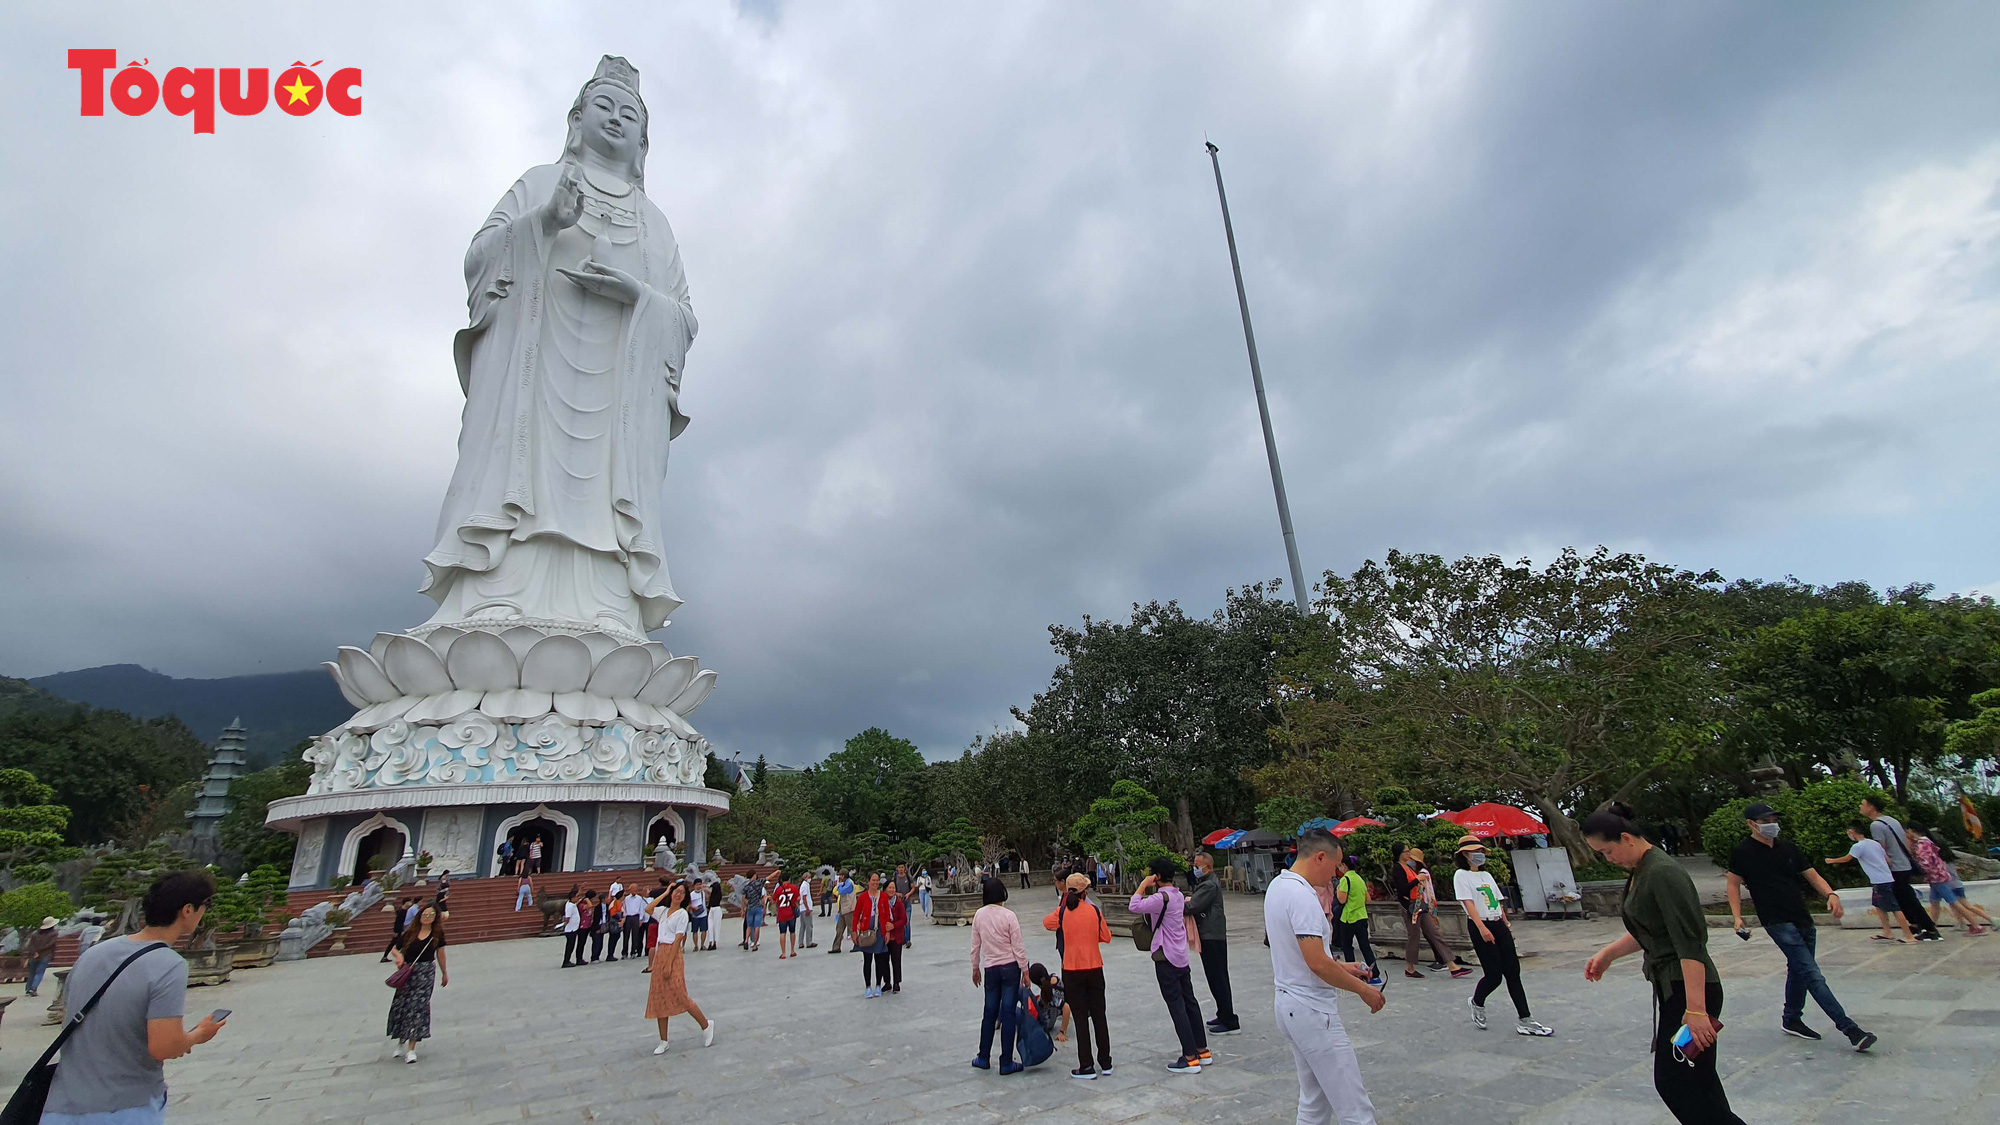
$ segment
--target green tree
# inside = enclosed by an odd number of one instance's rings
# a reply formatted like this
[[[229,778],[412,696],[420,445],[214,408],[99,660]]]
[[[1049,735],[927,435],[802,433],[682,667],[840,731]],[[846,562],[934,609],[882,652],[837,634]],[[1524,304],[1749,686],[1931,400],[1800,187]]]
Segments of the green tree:
[[[1302,825],[1307,821],[1325,815],[1324,807],[1308,798],[1284,795],[1265,800],[1256,807],[1257,828],[1275,833],[1286,839],[1296,838]]]
[[[1064,766],[1056,744],[1043,734],[1003,730],[976,740],[959,759],[929,764],[913,789],[912,808],[930,811],[928,827],[933,829],[949,817],[966,816],[984,833],[1002,839],[1036,865],[1046,866],[1052,859],[1054,843],[1087,806],[1087,800],[1063,786]]]
[[[1980,692],[1968,700],[1973,712],[1969,717],[1953,720],[1946,729],[1945,752],[1965,763],[2000,763],[2000,687]]]
[[[1168,822],[1171,814],[1152,793],[1131,780],[1119,780],[1112,785],[1110,795],[1092,801],[1087,812],[1070,829],[1070,837],[1086,853],[1104,858],[1117,857],[1120,877],[1125,878],[1155,857],[1175,854],[1158,843],[1155,837],[1161,825]]]
[[[1193,847],[1196,821],[1219,824],[1249,814],[1255,797],[1241,774],[1273,756],[1268,730],[1279,718],[1267,689],[1287,637],[1305,624],[1294,606],[1259,584],[1228,592],[1224,607],[1206,619],[1191,617],[1175,602],[1134,605],[1128,624],[1084,619],[1082,627],[1050,626],[1051,642],[1063,661],[1029,709],[1014,712],[1031,736],[1048,741],[1062,770],[1047,780],[1070,793],[1101,793],[1117,779],[1134,780],[1173,803],[1173,827],[1181,847]]]
[[[703,783],[705,787],[727,793],[734,792],[736,787],[729,777],[727,771],[712,752],[705,762]]]
[[[288,761],[238,778],[231,782],[228,793],[234,804],[218,823],[218,835],[224,851],[241,861],[236,870],[253,869],[267,864],[289,870],[297,840],[296,834],[265,828],[265,820],[270,802],[304,794],[310,785],[312,766],[294,753]],[[303,750],[305,743],[294,750]]]
[[[760,788],[765,784],[768,774],[768,766],[765,756],[761,752],[757,758],[752,771],[751,783],[753,788]]]
[[[1816,609],[1757,630],[1731,661],[1745,718],[1777,756],[1798,777],[1844,772],[1851,760],[1901,800],[1914,771],[1944,764],[1948,732],[1955,721],[1976,721],[1981,708],[1974,697],[2000,686],[2000,611],[1989,598],[1928,599],[1929,587],[1917,586],[1893,592],[1888,602],[1839,611]]]
[[[54,917],[61,921],[67,920],[75,911],[75,906],[70,897],[52,882],[36,882],[17,887],[0,895],[0,925],[14,929],[21,939],[40,926],[44,917]]]
[[[33,883],[49,879],[54,874],[50,865],[79,856],[81,851],[63,846],[64,831],[71,814],[67,807],[54,803],[55,790],[37,780],[33,774],[21,769],[0,769],[0,870],[14,880]]]
[[[939,830],[930,840],[933,851],[962,872],[968,870],[974,858],[981,854],[981,833],[969,818],[959,817]]]
[[[853,837],[850,843],[854,861],[864,868],[872,869],[891,852],[894,842],[889,834],[878,828],[867,828]]]
[[[1608,783],[1628,792],[1659,772],[1684,764],[1719,737],[1721,721],[1718,673],[1722,623],[1705,609],[1721,577],[1679,570],[1601,548],[1586,557],[1568,549],[1539,571],[1526,559],[1511,566],[1492,554],[1449,562],[1435,555],[1389,553],[1382,565],[1369,560],[1349,578],[1327,573],[1322,606],[1351,665],[1356,688],[1333,721],[1343,742],[1401,767],[1402,776],[1444,777],[1502,799],[1515,794],[1533,805],[1578,866],[1592,858],[1567,810],[1585,793]]]
[[[1843,777],[1819,781],[1796,790],[1786,789],[1766,797],[1744,797],[1728,801],[1714,810],[1702,826],[1702,847],[1716,864],[1725,868],[1736,845],[1749,837],[1749,829],[1742,812],[1753,800],[1768,803],[1778,810],[1783,835],[1834,887],[1866,885],[1857,864],[1827,865],[1827,857],[1846,854],[1850,846],[1845,827],[1857,818],[1859,801],[1866,795],[1888,803],[1889,796],[1855,779]]]
[[[918,747],[879,728],[869,728],[848,739],[842,749],[827,757],[814,771],[814,792],[822,815],[854,837],[871,828],[895,835],[921,834],[924,818],[916,808],[914,799],[927,768]]]
[[[72,810],[65,836],[71,844],[99,844],[119,838],[160,798],[201,777],[209,750],[178,719],[167,717],[141,721],[119,712],[78,707],[63,714],[19,713],[0,717],[0,768],[26,769],[55,790],[55,802]]]
[[[754,859],[760,839],[765,841],[782,856],[791,861],[816,854],[830,859],[847,855],[849,847],[842,831],[819,814],[813,800],[810,779],[803,775],[770,774],[763,785],[733,796],[730,814],[711,822],[711,844],[733,860],[744,863]]]
[[[193,865],[185,854],[168,847],[150,846],[142,848],[109,853],[99,857],[83,878],[81,899],[84,905],[113,915],[106,937],[133,932],[139,928],[141,899],[156,877],[167,872],[187,869]]]

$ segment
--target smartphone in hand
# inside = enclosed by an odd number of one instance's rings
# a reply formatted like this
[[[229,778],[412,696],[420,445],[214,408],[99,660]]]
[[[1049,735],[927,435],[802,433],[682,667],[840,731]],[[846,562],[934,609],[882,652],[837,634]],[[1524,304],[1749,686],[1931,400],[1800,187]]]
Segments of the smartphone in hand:
[[[232,1013],[232,1009],[216,1009],[210,1015],[210,1020],[216,1023],[220,1023],[227,1019]]]

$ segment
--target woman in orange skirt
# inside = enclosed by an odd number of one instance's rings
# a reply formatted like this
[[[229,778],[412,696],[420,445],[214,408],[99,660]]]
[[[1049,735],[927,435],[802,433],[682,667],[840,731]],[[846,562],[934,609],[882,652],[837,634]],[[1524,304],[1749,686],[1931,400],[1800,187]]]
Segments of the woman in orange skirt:
[[[654,1052],[655,1056],[667,1051],[670,1016],[691,1014],[702,1029],[704,1046],[712,1045],[715,1033],[714,1021],[707,1018],[688,995],[685,980],[684,947],[690,921],[685,906],[687,891],[685,884],[676,882],[654,904],[654,914],[659,923],[659,940],[651,955],[651,973],[645,1017],[657,1021],[660,1042]]]

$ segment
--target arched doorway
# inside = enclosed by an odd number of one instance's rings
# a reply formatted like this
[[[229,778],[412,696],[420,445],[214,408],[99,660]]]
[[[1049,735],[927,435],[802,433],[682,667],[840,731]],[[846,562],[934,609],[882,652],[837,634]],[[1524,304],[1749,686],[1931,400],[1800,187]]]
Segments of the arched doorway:
[[[645,833],[642,837],[642,846],[658,846],[663,838],[668,846],[680,844],[679,821],[671,812],[662,812],[649,824]],[[656,855],[656,863],[661,861]]]
[[[406,838],[403,832],[394,827],[384,825],[374,829],[361,838],[357,846],[352,870],[347,873],[355,887],[359,887],[372,875],[389,870],[401,859],[406,845]]]
[[[519,860],[528,860],[527,872],[531,874],[565,870],[564,859],[567,842],[567,827],[545,817],[534,817],[508,829],[507,837],[514,845],[513,855]],[[534,858],[539,844],[539,862]]]

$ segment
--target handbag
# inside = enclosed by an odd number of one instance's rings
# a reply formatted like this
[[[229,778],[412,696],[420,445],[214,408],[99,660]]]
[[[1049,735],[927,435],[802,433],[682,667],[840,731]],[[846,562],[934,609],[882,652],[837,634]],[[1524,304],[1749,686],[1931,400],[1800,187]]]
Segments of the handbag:
[[[14,1093],[0,1112],[0,1125],[35,1125],[41,1119],[57,1068],[54,1058],[70,1036],[76,1031],[124,970],[141,957],[157,949],[169,948],[164,942],[154,942],[147,945],[120,964],[69,1021],[23,1078]]]
[[[882,920],[882,906],[879,896],[871,905],[871,925],[867,928],[856,928],[851,935],[851,941],[856,949],[873,945],[878,941]]]
[[[417,962],[417,956],[414,952],[406,957],[403,964],[393,972],[384,980],[384,984],[393,989],[399,990],[407,984],[413,972],[414,967]],[[426,939],[427,943],[432,939]]]

